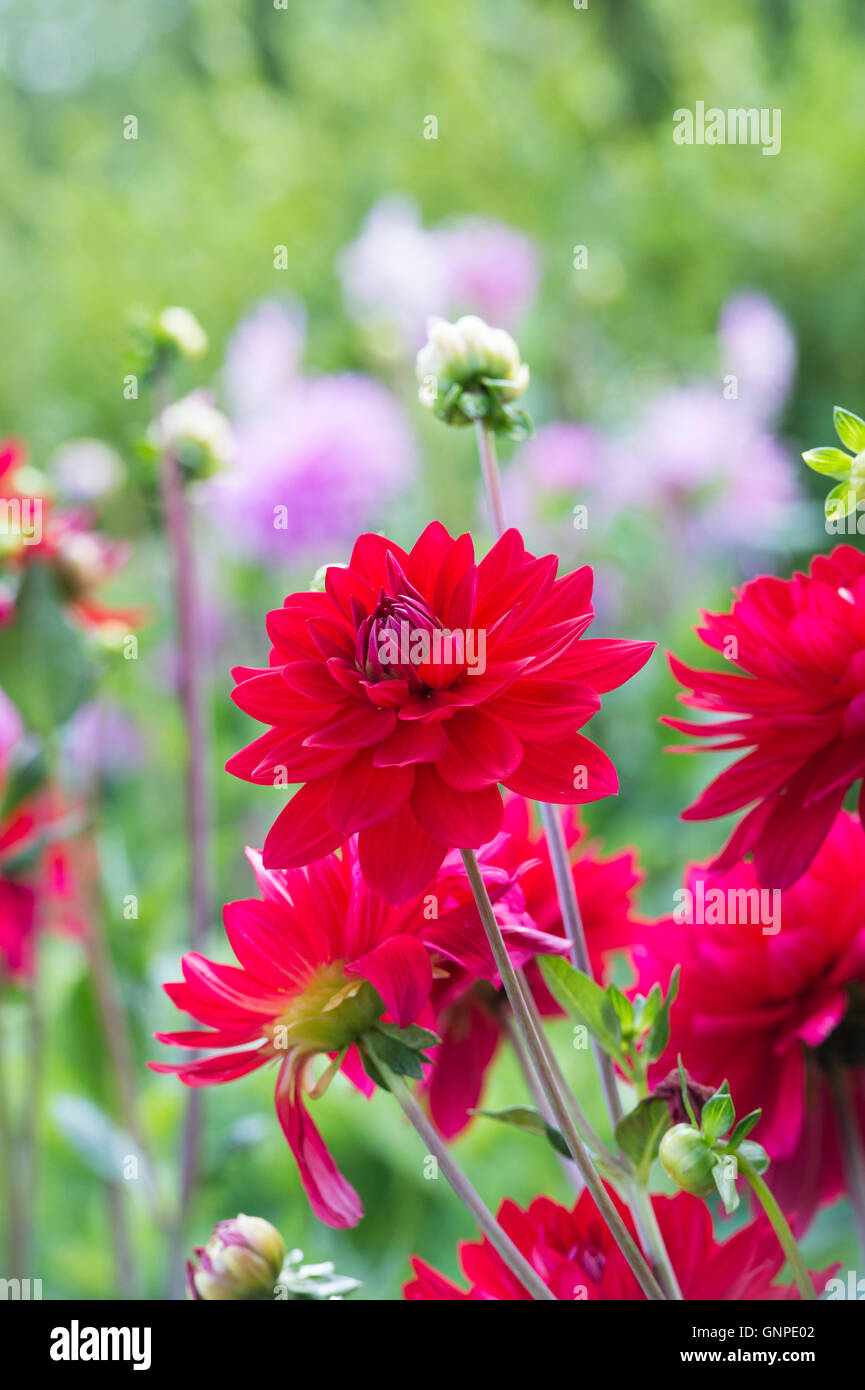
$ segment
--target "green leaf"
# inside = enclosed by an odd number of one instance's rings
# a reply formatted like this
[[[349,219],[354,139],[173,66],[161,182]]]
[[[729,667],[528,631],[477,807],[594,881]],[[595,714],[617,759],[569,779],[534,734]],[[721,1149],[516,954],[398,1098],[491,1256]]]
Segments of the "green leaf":
[[[423,1076],[422,1063],[427,1060],[413,1046],[409,1046],[398,1037],[392,1037],[387,1034],[376,1031],[374,1039],[371,1043],[375,1051],[373,1066],[377,1059],[398,1075],[420,1080]],[[367,1067],[368,1072],[378,1084],[387,1087],[380,1076],[374,1076]]]
[[[523,1106],[511,1106],[498,1110],[476,1109],[472,1113],[496,1120],[528,1133],[545,1138],[560,1155],[571,1160],[572,1156],[565,1140],[558,1129],[547,1123],[539,1111],[533,1107]]]
[[[608,1054],[614,1057],[621,1057],[621,1026],[619,1017],[609,995],[592,980],[561,957],[541,956],[538,960],[546,984],[555,999],[565,1011],[587,1028]]]
[[[825,500],[825,513],[828,520],[838,521],[845,517],[855,510],[858,499],[858,490],[854,485],[848,482],[842,482],[830,491]]]
[[[129,1159],[136,1159],[138,1175],[149,1185],[152,1181],[148,1165],[132,1137],[112,1120],[100,1106],[84,1098],[70,1094],[59,1094],[53,1100],[51,1106],[52,1117],[57,1128],[67,1142],[91,1171],[107,1181],[118,1183],[126,1180],[126,1168]]]
[[[28,727],[40,733],[47,733],[68,720],[89,693],[92,675],[82,634],[70,623],[64,610],[63,597],[54,574],[46,565],[34,561],[27,566],[17,595],[13,619],[0,630],[0,685],[18,708]]]
[[[737,1123],[728,1142],[731,1148],[737,1148],[744,1140],[757,1123],[762,1115],[762,1109],[758,1108],[750,1112]]]
[[[612,982],[607,988],[606,992],[620,1021],[623,1036],[630,1036],[633,1031],[635,1020],[634,1006],[624,993]]]
[[[842,442],[856,454],[865,450],[865,422],[858,416],[839,406],[835,406],[833,414],[836,431]]]
[[[808,466],[817,473],[837,478],[845,478],[850,472],[853,460],[851,456],[834,447],[820,447],[803,452],[802,457]]]
[[[729,1170],[733,1166],[723,1157],[719,1155],[712,1169],[712,1176],[725,1208],[727,1214],[731,1214],[739,1205],[739,1197],[736,1185],[736,1179]]]
[[[755,1141],[746,1140],[738,1144],[737,1153],[750,1162],[759,1174],[765,1173],[770,1165],[770,1159],[764,1147]]]
[[[616,1125],[615,1136],[620,1148],[637,1168],[639,1180],[645,1181],[652,1163],[657,1154],[661,1139],[671,1124],[668,1106],[664,1101],[652,1098],[645,1098]]]
[[[374,1026],[374,1031],[419,1053],[423,1052],[428,1048],[439,1044],[442,1040],[436,1033],[415,1024],[402,1028],[395,1024],[379,1021]]]
[[[669,1041],[670,1031],[669,1012],[677,996],[680,968],[677,964],[671,976],[666,998],[658,1009],[641,1054],[650,1061],[656,1061],[665,1050]]]
[[[725,1080],[715,1093],[705,1103],[702,1111],[701,1122],[702,1132],[708,1143],[712,1144],[730,1129],[735,1120],[735,1109],[729,1091],[729,1083]]]
[[[38,738],[31,736],[21,740],[13,756],[0,802],[0,819],[4,819],[18,806],[40,788],[47,776],[47,765],[43,749]]]

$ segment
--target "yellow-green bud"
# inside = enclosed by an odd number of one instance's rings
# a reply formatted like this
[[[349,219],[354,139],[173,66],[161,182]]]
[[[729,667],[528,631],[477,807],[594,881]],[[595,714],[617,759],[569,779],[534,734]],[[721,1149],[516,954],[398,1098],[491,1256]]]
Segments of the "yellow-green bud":
[[[705,1197],[715,1190],[713,1171],[716,1159],[699,1130],[687,1124],[677,1124],[667,1131],[661,1140],[659,1154],[663,1168],[671,1179],[683,1190],[697,1196]]]

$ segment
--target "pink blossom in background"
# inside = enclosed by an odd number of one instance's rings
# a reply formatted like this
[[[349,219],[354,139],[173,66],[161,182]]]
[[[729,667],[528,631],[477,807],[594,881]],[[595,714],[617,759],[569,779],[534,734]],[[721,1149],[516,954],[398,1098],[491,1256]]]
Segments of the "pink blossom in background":
[[[414,442],[398,401],[383,385],[359,373],[344,373],[298,380],[262,413],[238,425],[232,466],[207,483],[206,510],[211,524],[225,545],[252,558],[290,563],[313,556],[321,563],[323,546],[339,551],[364,527],[380,519],[384,508],[412,481],[417,466]]]
[[[228,343],[223,373],[227,403],[233,418],[239,420],[266,412],[272,402],[294,384],[299,373],[306,337],[306,311],[297,300],[263,300],[252,309],[240,323]]]
[[[797,352],[794,334],[784,315],[765,295],[755,291],[744,291],[731,296],[722,307],[719,326],[723,374],[734,374],[737,379],[738,398],[755,420],[768,423],[776,419],[788,398],[796,371]]]
[[[604,497],[613,510],[654,509],[675,522],[690,521],[705,542],[716,547],[731,544],[762,546],[788,536],[793,524],[793,510],[800,495],[789,451],[751,416],[740,401],[725,399],[718,387],[699,385],[668,391],[650,403],[628,432],[614,441],[610,472],[605,481]]]
[[[422,342],[428,315],[474,312],[497,326],[513,327],[526,310],[536,294],[538,275],[537,253],[529,237],[493,219],[473,217],[459,219],[425,230],[416,203],[402,195],[389,195],[374,205],[355,240],[341,252],[336,265],[348,314],[372,335],[380,350],[394,356],[415,350]]]
[[[538,278],[537,252],[529,238],[498,222],[486,218],[470,217],[452,223],[433,231],[431,235],[441,254],[445,281],[445,303],[449,312],[474,312],[492,324],[509,327],[518,322],[530,305],[536,293]]]

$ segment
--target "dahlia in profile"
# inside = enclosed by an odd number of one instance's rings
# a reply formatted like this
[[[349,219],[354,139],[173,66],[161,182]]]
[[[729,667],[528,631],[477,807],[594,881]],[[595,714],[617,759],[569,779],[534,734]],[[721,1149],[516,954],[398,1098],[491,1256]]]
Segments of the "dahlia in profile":
[[[724,872],[751,852],[759,884],[769,888],[787,888],[805,873],[833,824],[847,793],[865,775],[865,553],[843,544],[828,555],[813,558],[808,575],[798,573],[789,581],[763,575],[745,586],[728,614],[706,614],[698,633],[706,645],[725,655],[737,671],[697,671],[670,657],[672,674],[693,693],[681,697],[685,705],[733,717],[703,724],[667,718],[670,727],[707,741],[707,750],[740,750],[743,755],[715,779],[683,815],[686,820],[710,819],[750,807],[711,869]],[[860,815],[865,806],[865,793],[860,789]]]
[[[645,1297],[588,1191],[584,1189],[571,1211],[546,1197],[537,1197],[525,1211],[511,1201],[504,1201],[498,1213],[499,1223],[560,1300],[631,1301]],[[786,1300],[800,1297],[795,1286],[774,1284],[785,1257],[767,1221],[755,1221],[724,1242],[715,1241],[711,1214],[703,1201],[682,1191],[674,1197],[652,1196],[652,1203],[684,1300]],[[404,1286],[404,1297],[411,1301],[515,1301],[528,1299],[528,1295],[486,1240],[479,1243],[463,1242],[460,1248],[460,1262],[469,1289],[457,1285],[416,1257],[411,1261],[415,1277]],[[611,1188],[610,1193],[632,1235],[637,1236],[630,1213]],[[830,1271],[812,1276],[816,1289],[821,1290]]]
[[[643,943],[632,950],[641,993],[657,980],[665,986],[675,964],[681,964],[680,990],[672,1012],[670,1042],[650,1076],[659,1082],[681,1057],[694,1081],[713,1088],[727,1078],[740,1115],[762,1106],[763,1114],[754,1135],[773,1159],[767,1181],[800,1232],[820,1202],[834,1199],[844,1186],[837,1122],[833,1112],[830,1077],[841,1075],[849,1087],[860,1133],[865,1136],[865,879],[862,873],[862,828],[857,817],[841,811],[806,873],[784,893],[761,891],[753,865],[740,864],[722,875],[710,875],[707,867],[691,866],[673,916],[644,929]]]
[[[305,869],[267,870],[258,851],[247,850],[262,896],[226,905],[225,930],[240,967],[215,963],[192,951],[182,959],[183,981],[164,986],[173,1003],[204,1025],[205,1029],[156,1035],[169,1045],[211,1051],[212,1055],[181,1064],[149,1063],[153,1071],[173,1073],[191,1087],[229,1082],[277,1060],[276,1111],[315,1214],[332,1227],[354,1227],[364,1214],[359,1197],[338,1169],[303,1104],[304,1092],[319,1098],[339,1068],[367,1095],[373,1090],[358,1053],[357,1041],[383,1017],[401,1028],[432,1017],[428,1004],[433,978],[454,968],[498,984],[495,967],[458,854],[448,855],[428,894],[394,909],[369,892],[360,873],[356,841],[349,841],[342,849]],[[536,952],[562,952],[563,942],[528,925],[512,874],[485,861],[481,868],[514,964],[521,965]],[[322,1053],[332,1060],[316,1082],[310,1063]]]
[[[505,1033],[504,998],[487,984],[451,971],[447,979],[434,981],[435,1030],[442,1039],[426,1083],[432,1116],[445,1138],[454,1138],[470,1120],[470,1111],[480,1104],[486,1073]],[[610,953],[628,947],[639,925],[635,912],[634,893],[641,879],[633,850],[602,858],[597,844],[590,842],[576,808],[568,807],[563,816],[563,827],[572,859],[572,872],[595,976],[601,979],[607,972]],[[565,932],[547,843],[524,798],[506,795],[501,847],[489,850],[494,862],[518,874],[528,919],[544,932],[565,940]],[[551,996],[534,961],[527,962],[525,971],[541,1015],[558,1015],[562,1012]]]
[[[507,531],[479,564],[468,533],[454,540],[438,521],[427,526],[410,553],[378,534],[359,537],[347,567],[329,566],[323,592],[294,593],[267,619],[272,648],[269,669],[236,671],[235,703],[271,728],[226,764],[233,774],[258,784],[304,783],[278,817],[263,845],[266,868],[294,868],[318,860],[357,833],[361,871],[372,889],[396,905],[424,889],[450,848],[479,848],[500,831],[503,811],[499,782],[522,796],[572,805],[615,793],[616,771],[605,753],[578,731],[600,706],[600,694],[621,684],[645,664],[652,643],[581,639],[592,620],[592,574],[588,567],[556,579],[556,556],[532,557],[515,529]]]

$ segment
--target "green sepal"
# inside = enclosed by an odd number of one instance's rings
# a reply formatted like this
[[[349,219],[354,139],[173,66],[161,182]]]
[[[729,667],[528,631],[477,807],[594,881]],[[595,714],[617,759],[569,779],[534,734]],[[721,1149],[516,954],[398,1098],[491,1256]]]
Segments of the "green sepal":
[[[803,452],[802,458],[811,469],[819,474],[841,479],[845,478],[849,475],[853,461],[851,456],[834,447],[820,447]]]
[[[704,1104],[701,1116],[701,1128],[704,1136],[709,1144],[713,1144],[730,1129],[735,1120],[735,1109],[729,1092],[729,1083],[725,1080],[715,1093]]]
[[[737,1148],[744,1140],[760,1119],[762,1114],[762,1108],[757,1108],[738,1121],[728,1141],[731,1148]]]

